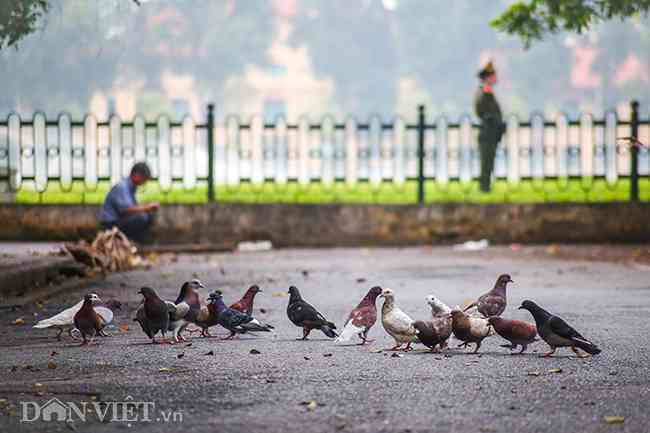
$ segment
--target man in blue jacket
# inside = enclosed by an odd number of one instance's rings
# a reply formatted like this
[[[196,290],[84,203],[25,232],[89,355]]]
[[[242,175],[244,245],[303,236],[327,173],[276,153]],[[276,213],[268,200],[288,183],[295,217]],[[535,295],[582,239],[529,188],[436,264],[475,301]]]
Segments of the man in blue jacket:
[[[159,202],[139,205],[135,197],[136,189],[145,183],[151,178],[151,173],[147,164],[143,162],[138,162],[132,168],[129,176],[114,185],[105,198],[99,217],[100,223],[105,230],[117,226],[128,238],[138,242],[148,242],[150,238],[150,229],[153,222],[153,213],[160,208]]]

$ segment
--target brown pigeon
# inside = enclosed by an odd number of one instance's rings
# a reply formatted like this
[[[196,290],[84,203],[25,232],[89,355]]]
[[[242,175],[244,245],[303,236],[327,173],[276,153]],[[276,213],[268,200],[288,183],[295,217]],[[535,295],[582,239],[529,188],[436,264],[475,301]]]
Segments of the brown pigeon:
[[[520,344],[522,347],[519,354],[523,353],[527,349],[527,345],[536,341],[537,331],[536,326],[532,324],[523,321],[506,319],[494,316],[487,319],[497,334],[507,340],[512,344],[502,346],[514,350]]]
[[[256,294],[262,292],[258,285],[253,285],[247,290],[241,299],[237,302],[229,306],[229,308],[239,311],[248,315],[252,315],[253,309],[253,305]]]
[[[73,320],[75,328],[79,330],[83,339],[82,346],[90,343],[98,333],[102,330],[105,325],[104,319],[97,313],[93,307],[93,300],[98,299],[99,298],[92,294],[88,294],[84,296],[84,301],[81,308],[75,315]]]
[[[437,352],[443,349],[447,346],[447,340],[450,336],[452,332],[452,322],[449,317],[435,317],[430,320],[424,321],[415,321],[413,325],[416,330],[416,334],[420,342],[431,349],[432,352]]]
[[[335,340],[336,343],[341,343],[348,342],[357,334],[362,341],[359,345],[364,345],[365,343],[374,341],[367,338],[367,334],[372,327],[376,323],[377,317],[376,299],[382,292],[382,287],[376,286],[371,288],[357,306],[350,313],[343,329],[339,336]]]
[[[473,307],[477,307],[478,312],[485,317],[500,316],[505,309],[507,304],[506,297],[506,285],[510,282],[514,282],[508,274],[501,274],[498,278],[492,290],[479,297],[478,300],[472,303],[462,311],[466,311]]]
[[[455,309],[451,311],[452,319],[452,330],[455,337],[463,342],[459,347],[463,346],[465,347],[470,343],[475,343],[476,347],[473,353],[477,353],[484,339],[494,333],[487,320],[483,318],[470,316],[459,310]]]

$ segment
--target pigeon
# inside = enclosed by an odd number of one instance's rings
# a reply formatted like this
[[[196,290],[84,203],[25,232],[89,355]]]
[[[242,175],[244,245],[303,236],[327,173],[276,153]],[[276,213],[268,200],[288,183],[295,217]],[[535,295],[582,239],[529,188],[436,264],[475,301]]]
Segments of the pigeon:
[[[530,300],[525,300],[518,309],[524,309],[530,312],[535,320],[538,334],[550,346],[551,351],[543,355],[543,357],[549,357],[555,352],[558,347],[570,347],[573,352],[579,357],[585,357],[589,355],[582,355],[577,348],[581,349],[591,355],[596,355],[602,352],[596,345],[585,338],[562,319],[553,315]]]
[[[206,306],[202,306],[198,312],[195,318],[192,319],[192,323],[196,325],[201,328],[201,337],[209,337],[213,336],[209,332],[209,328],[218,325],[218,313],[215,304],[209,301]]]
[[[61,340],[61,335],[66,330],[70,336],[74,338],[72,333],[74,329],[74,316],[81,308],[84,302],[84,298],[76,304],[49,318],[41,320],[34,325],[33,328],[42,329],[53,327],[59,331],[56,336],[57,340]],[[113,315],[112,309],[119,309],[121,304],[117,301],[113,300],[108,300],[104,306],[94,306],[95,311],[102,316],[106,324],[112,323]],[[100,302],[100,298],[95,293],[90,293],[94,305]],[[104,334],[103,329],[100,333],[100,335]]]
[[[511,344],[502,346],[514,350],[519,344],[521,347],[520,354],[526,351],[527,345],[536,341],[537,331],[535,325],[523,321],[506,319],[495,316],[488,318],[488,321],[497,334],[509,341]]]
[[[358,335],[362,341],[360,345],[374,341],[368,339],[367,335],[369,331],[376,322],[377,318],[376,299],[382,292],[382,287],[376,286],[371,288],[357,306],[351,312],[339,336],[335,340],[336,343],[341,343],[348,342],[353,336]]]
[[[166,332],[169,331],[172,315],[176,315],[176,308],[174,304],[170,302],[162,300],[152,288],[148,287],[142,287],[138,293],[142,294],[144,298],[144,303],[137,311],[134,321],[138,321],[144,333],[151,339],[153,344],[157,343],[154,336],[160,331],[164,342]]]
[[[229,308],[239,311],[248,315],[252,315],[253,309],[253,305],[256,294],[263,291],[256,285],[252,285],[245,293],[241,299],[237,302],[229,306]]]
[[[320,313],[310,304],[303,300],[298,290],[295,286],[291,286],[288,291],[290,296],[287,308],[287,314],[290,321],[295,325],[303,328],[303,335],[302,340],[307,340],[309,333],[314,329],[320,329],[328,338],[335,338],[339,335],[333,330],[337,328],[335,324],[326,320],[324,316]]]
[[[414,321],[405,313],[395,305],[394,298],[394,293],[391,289],[385,288],[379,296],[385,299],[382,309],[382,324],[387,333],[395,339],[395,346],[387,350],[394,351],[400,350],[401,346],[405,343],[408,345],[402,350],[407,351],[412,350],[410,346],[414,342],[418,341],[416,329],[413,325]]]
[[[487,319],[480,317],[469,316],[459,309],[455,309],[451,311],[452,321],[452,330],[455,337],[459,340],[463,342],[459,347],[465,347],[470,343],[474,343],[477,344],[473,353],[477,353],[484,339],[489,336],[494,335],[494,331],[489,324]]]
[[[437,298],[433,295],[429,295],[425,297],[427,304],[431,307],[432,317],[448,317],[452,310],[452,309]]]
[[[451,334],[452,330],[452,322],[451,317],[449,314],[448,317],[435,317],[430,320],[423,321],[419,320],[414,322],[413,325],[415,327],[418,340],[423,344],[431,349],[432,352],[437,352],[447,347],[447,341]],[[439,349],[435,346],[439,345]]]
[[[223,301],[222,292],[217,290],[209,295],[209,302],[214,305],[217,315],[217,320],[218,324],[229,330],[231,334],[223,339],[231,339],[237,334],[241,334],[249,332],[271,332],[271,328],[261,323],[253,317],[245,313],[227,307]]]
[[[83,339],[82,346],[91,343],[95,336],[104,328],[106,324],[103,318],[93,309],[93,301],[99,300],[96,294],[86,294],[81,308],[74,314],[73,322],[76,329],[78,329]]]
[[[508,274],[501,274],[498,278],[492,290],[478,298],[478,300],[472,303],[462,311],[466,311],[473,307],[477,307],[478,312],[485,317],[500,316],[505,309],[507,304],[506,299],[506,285],[510,282],[514,282]]]
[[[197,278],[182,284],[178,297],[174,303],[175,311],[170,320],[169,329],[172,333],[175,342],[185,341],[185,339],[181,334],[189,324],[196,320],[200,312],[201,308],[199,297],[197,291],[205,287]]]

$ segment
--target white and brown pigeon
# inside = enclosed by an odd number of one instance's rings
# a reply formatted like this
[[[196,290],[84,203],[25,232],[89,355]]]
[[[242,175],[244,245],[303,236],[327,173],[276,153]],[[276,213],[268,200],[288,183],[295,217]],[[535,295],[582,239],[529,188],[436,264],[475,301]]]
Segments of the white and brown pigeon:
[[[407,351],[411,350],[411,343],[418,341],[416,329],[414,326],[414,320],[395,305],[395,298],[394,293],[391,289],[385,288],[379,296],[385,299],[382,309],[382,324],[387,333],[395,340],[395,346],[387,350],[395,351],[400,350],[403,343],[408,345],[402,350]]]
[[[361,345],[374,340],[368,340],[368,333],[372,327],[376,323],[377,317],[376,299],[382,292],[382,287],[376,286],[371,288],[357,306],[350,313],[342,331],[339,336],[335,340],[336,343],[345,343],[350,341],[354,336],[358,336],[361,340]]]
[[[416,321],[414,325],[417,331],[417,336],[420,342],[431,349],[434,352],[445,349],[452,332],[452,327],[451,308],[433,295],[429,295],[425,297],[427,303],[431,308],[432,317],[430,320]]]
[[[491,327],[487,319],[480,317],[469,316],[458,309],[454,309],[451,313],[452,319],[452,330],[455,337],[459,340],[463,342],[459,347],[467,347],[468,344],[475,343],[476,345],[475,350],[472,352],[476,354],[481,346],[483,340],[489,336],[494,335],[494,331]]]
[[[492,290],[481,296],[475,301],[466,307],[463,311],[467,311],[475,306],[479,313],[485,317],[500,316],[507,306],[507,300],[506,289],[507,283],[512,283],[513,281],[509,274],[501,274],[498,278]]]
[[[74,322],[74,315],[81,309],[86,297],[74,305],[49,318],[41,320],[34,325],[33,328],[40,329],[54,328],[58,330],[57,339],[61,341],[61,336],[64,331],[67,331],[71,338],[75,338],[73,334],[75,329]],[[90,295],[94,310],[101,316],[106,326],[112,322],[114,315],[112,309],[120,309],[120,302],[113,300],[108,301],[103,305],[98,305],[101,301],[97,294],[91,293]],[[98,335],[105,335],[103,328]]]
[[[93,302],[97,300],[97,295],[93,294],[87,294],[81,307],[75,314],[73,320],[74,326],[80,333],[83,340],[82,346],[92,343],[94,337],[107,325],[101,315],[97,313],[93,307]]]
[[[580,349],[586,352],[590,355],[596,355],[601,353],[601,349],[585,338],[577,331],[569,325],[561,318],[553,315],[530,300],[525,300],[518,309],[524,309],[530,312],[535,320],[538,334],[552,349],[542,357],[549,357],[555,352],[558,347],[570,347],[573,352],[579,357],[585,357],[589,355],[583,355],[577,350]]]

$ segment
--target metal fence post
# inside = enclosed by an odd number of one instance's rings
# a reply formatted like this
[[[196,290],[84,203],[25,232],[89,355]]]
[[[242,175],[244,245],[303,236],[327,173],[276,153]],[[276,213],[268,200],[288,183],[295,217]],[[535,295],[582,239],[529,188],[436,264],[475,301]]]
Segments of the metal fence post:
[[[424,184],[425,180],[424,171],[425,142],[425,121],[426,123],[425,109],[425,105],[418,105],[418,122],[417,126],[418,130],[418,148],[417,152],[418,162],[418,191],[417,200],[418,204],[424,204]]]
[[[214,104],[211,103],[207,105],[207,135],[208,157],[208,176],[207,174],[208,190],[207,195],[208,202],[215,202],[214,181]]]
[[[638,170],[638,156],[639,150],[638,146],[635,144],[631,146],[631,157],[630,180],[630,201],[637,202],[639,201],[639,192],[638,183],[639,179]],[[639,102],[635,100],[631,102],[631,137],[638,140],[639,124]]]

